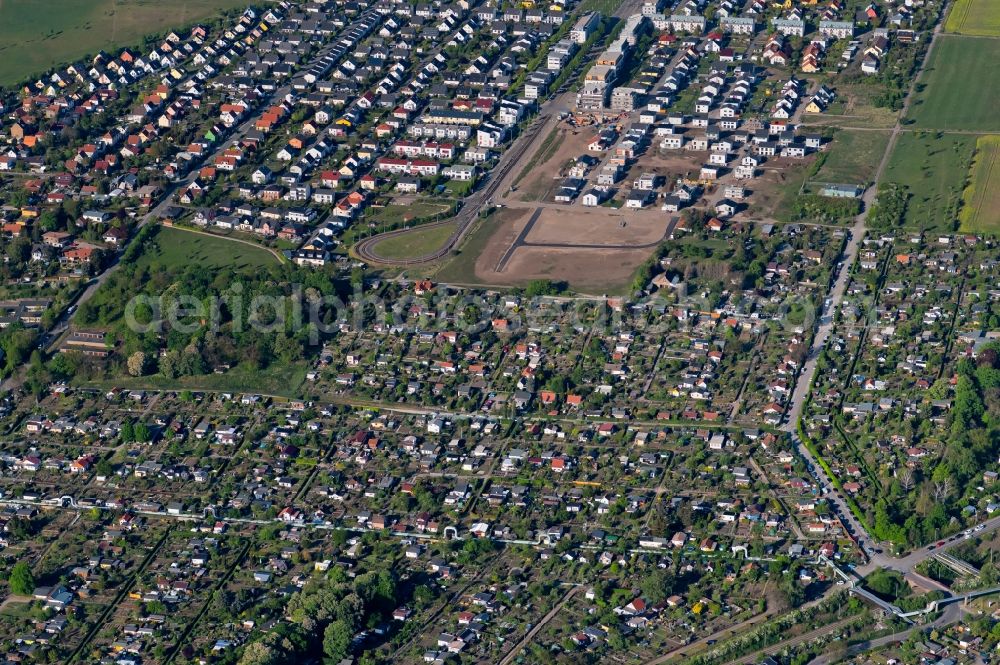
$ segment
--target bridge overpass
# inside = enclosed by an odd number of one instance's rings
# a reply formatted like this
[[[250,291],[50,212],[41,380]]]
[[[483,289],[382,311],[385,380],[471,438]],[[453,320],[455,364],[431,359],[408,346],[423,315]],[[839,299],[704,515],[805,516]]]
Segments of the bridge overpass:
[[[973,591],[967,593],[938,600],[932,601],[923,609],[899,615],[901,618],[908,619],[908,618],[937,611],[946,606],[958,603],[963,603],[976,598],[993,594],[1000,593],[1000,587],[992,587],[992,588]]]
[[[981,571],[968,563],[951,555],[946,552],[938,552],[932,557],[959,575],[969,577],[978,577]]]

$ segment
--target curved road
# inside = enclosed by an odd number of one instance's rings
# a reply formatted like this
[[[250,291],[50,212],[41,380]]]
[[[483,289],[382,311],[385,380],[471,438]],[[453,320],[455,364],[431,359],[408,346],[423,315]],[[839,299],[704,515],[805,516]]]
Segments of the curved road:
[[[488,205],[509,175],[525,154],[533,145],[542,128],[548,126],[549,115],[540,115],[529,127],[511,146],[502,156],[499,165],[487,174],[487,184],[463,200],[461,209],[455,217],[406,229],[399,229],[376,235],[358,242],[353,249],[354,255],[370,264],[395,265],[403,266],[424,264],[435,261],[445,256],[465,237],[482,208]],[[403,259],[390,259],[380,256],[376,250],[377,244],[386,239],[400,236],[416,230],[430,229],[455,222],[459,225],[440,249],[425,255]]]

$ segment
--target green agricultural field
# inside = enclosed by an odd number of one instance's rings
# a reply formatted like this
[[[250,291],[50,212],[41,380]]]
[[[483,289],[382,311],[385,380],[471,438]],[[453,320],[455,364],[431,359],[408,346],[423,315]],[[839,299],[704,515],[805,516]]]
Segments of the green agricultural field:
[[[247,7],[247,0],[3,0],[0,4],[0,85],[16,84],[59,64],[66,63],[103,49],[108,51],[141,43],[145,36],[164,32],[214,17],[221,11]]]
[[[427,228],[416,228],[397,236],[391,237],[376,243],[372,249],[377,255],[390,260],[400,260],[427,255],[441,248],[456,230],[456,223],[449,222],[444,224]]]
[[[959,216],[961,232],[1000,234],[1000,136],[982,136],[977,140],[975,158],[970,173],[969,183],[963,193],[961,211]]]
[[[976,141],[975,136],[926,132],[907,132],[900,135],[881,182],[898,184],[907,188],[908,199],[904,223],[906,227],[952,231],[961,203],[962,193]]]
[[[266,249],[208,234],[163,227],[157,233],[149,250],[143,252],[136,264],[141,267],[149,267],[157,265],[169,269],[180,268],[190,265],[196,265],[210,269],[225,269],[231,272],[255,272],[259,269],[278,265],[278,259]]]
[[[956,0],[946,21],[945,28],[947,32],[968,35],[995,37],[1000,37],[1000,4],[995,0]]]
[[[1000,115],[996,112],[1000,104],[1000,86],[995,83],[996,66],[1000,59],[1000,40],[946,35],[940,35],[927,67],[920,79],[908,116],[915,126],[929,129],[983,131],[1000,131]]]
[[[852,184],[868,184],[874,179],[876,171],[886,149],[889,138],[889,131],[871,131],[839,130],[834,136],[821,166],[811,180],[815,182],[845,183]]]

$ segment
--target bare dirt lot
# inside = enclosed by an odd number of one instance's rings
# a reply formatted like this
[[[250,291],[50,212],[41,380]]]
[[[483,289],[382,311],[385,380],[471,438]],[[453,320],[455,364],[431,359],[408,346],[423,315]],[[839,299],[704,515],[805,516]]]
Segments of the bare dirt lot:
[[[573,205],[564,210],[544,209],[540,211],[525,209],[522,214],[502,220],[476,261],[475,276],[484,283],[499,285],[517,285],[536,279],[547,279],[566,282],[575,290],[593,294],[618,292],[628,283],[637,267],[649,257],[667,229],[670,217],[658,211],[631,212],[607,210],[588,211]],[[623,219],[628,221],[623,229],[619,224]],[[606,250],[592,245],[609,245]],[[529,223],[532,229],[522,235]],[[637,246],[633,249],[620,246]]]
[[[565,245],[581,245],[638,246],[656,243],[662,239],[669,222],[669,216],[658,210],[617,210],[602,208],[591,210],[578,205],[568,206],[565,211],[558,209],[543,209],[524,240],[528,244]]]
[[[808,170],[815,158],[811,156],[805,159],[785,158],[772,158],[765,162],[760,170],[761,175],[745,184],[753,193],[747,215],[754,218],[776,219],[780,221],[790,221],[792,205],[808,174]]]
[[[587,146],[596,133],[592,128],[576,129],[564,123],[557,126],[555,139],[542,141],[537,148],[538,152],[532,158],[533,163],[528,171],[518,182],[520,190],[515,196],[519,201],[541,201],[550,199],[563,173],[564,167],[579,156],[588,154]],[[596,153],[588,153],[596,157]]]
[[[507,264],[503,273],[480,274],[477,267],[477,274],[490,283],[506,283],[517,284],[536,279],[547,279],[566,282],[575,290],[589,294],[618,293],[628,283],[636,269],[648,258],[652,250],[621,250],[561,249],[529,246],[517,249]]]

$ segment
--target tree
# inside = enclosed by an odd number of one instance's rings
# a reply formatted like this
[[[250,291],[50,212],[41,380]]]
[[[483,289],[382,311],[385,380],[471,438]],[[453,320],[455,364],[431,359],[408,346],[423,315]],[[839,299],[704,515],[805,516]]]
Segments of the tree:
[[[113,474],[113,466],[109,460],[103,457],[95,466],[95,471],[98,476],[109,477]]]
[[[347,656],[351,641],[352,635],[352,628],[343,620],[336,620],[329,624],[324,632],[323,643],[324,654],[334,662],[338,662]]]
[[[172,379],[176,377],[178,373],[179,355],[176,351],[170,350],[165,353],[159,360],[159,370],[162,375],[168,379]]]
[[[909,589],[901,574],[896,571],[880,568],[870,574],[865,581],[865,585],[874,592],[887,599],[896,600],[909,594]]]
[[[566,290],[566,284],[563,282],[555,282],[551,280],[540,279],[531,281],[525,288],[525,296],[531,298],[546,295],[556,295]]]
[[[9,586],[12,593],[18,595],[29,596],[35,591],[35,581],[32,573],[26,562],[20,561],[12,568],[9,579]]]
[[[128,357],[127,364],[128,371],[130,375],[135,377],[142,376],[146,367],[146,354],[141,351],[136,351]]]
[[[279,655],[274,648],[262,642],[255,642],[247,645],[242,657],[239,661],[239,665],[277,665],[279,661]]]
[[[902,488],[908,493],[914,486],[914,478],[912,469],[908,467],[904,467],[899,473],[897,477]]]
[[[147,425],[142,422],[134,424],[133,433],[134,442],[145,443],[151,441],[151,434]]]
[[[675,582],[673,573],[666,569],[660,569],[658,568],[642,581],[640,587],[645,598],[649,602],[655,604],[663,601],[672,594]]]

